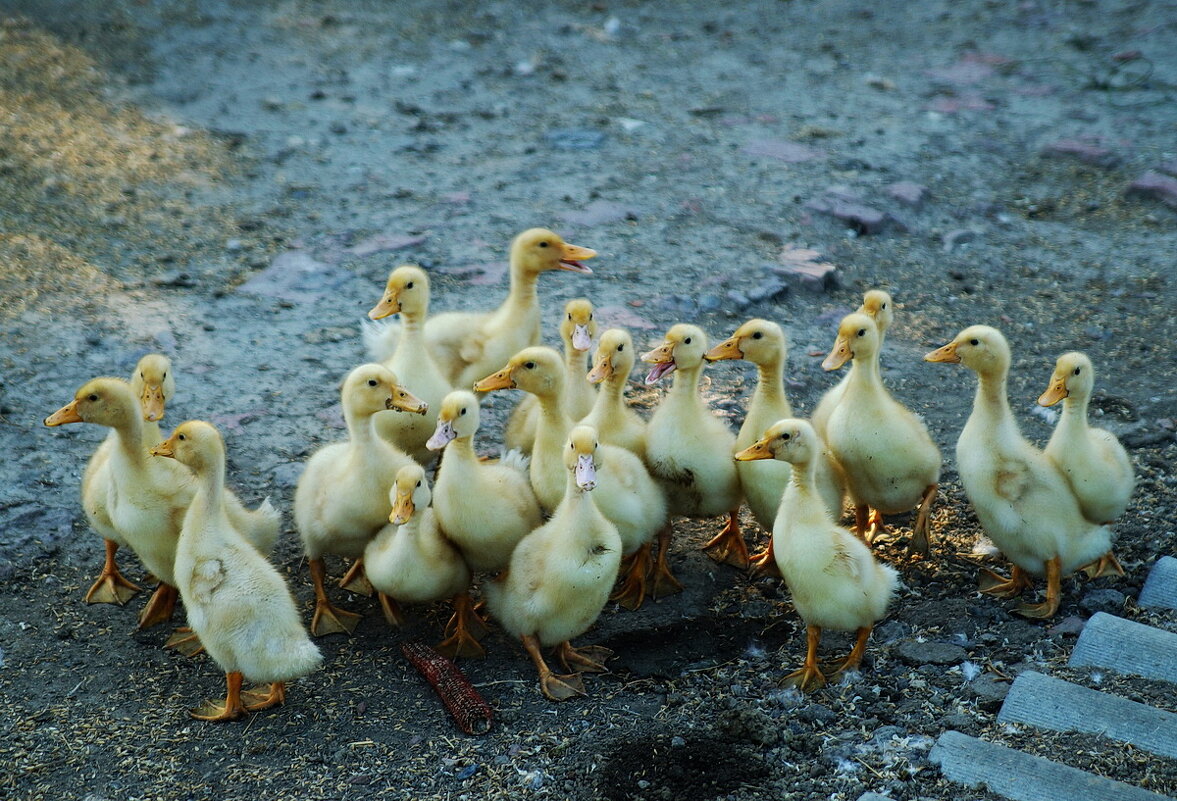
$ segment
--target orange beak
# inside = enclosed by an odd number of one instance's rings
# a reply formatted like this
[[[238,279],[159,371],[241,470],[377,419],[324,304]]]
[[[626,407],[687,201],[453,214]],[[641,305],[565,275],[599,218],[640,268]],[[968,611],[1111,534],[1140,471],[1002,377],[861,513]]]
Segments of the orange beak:
[[[1047,390],[1038,398],[1037,403],[1044,407],[1049,407],[1054,405],[1069,396],[1064,377],[1055,376],[1052,380]]]
[[[372,320],[378,320],[399,313],[401,309],[398,294],[389,292],[385,295],[377,305],[368,312],[368,317]]]
[[[832,350],[823,361],[821,366],[827,371],[832,371],[841,368],[845,363],[851,359],[853,355],[849,345],[849,341],[844,337],[839,336],[836,340]]]
[[[740,451],[734,455],[734,459],[738,461],[749,461],[775,458],[769,446],[771,440],[767,439],[762,439],[745,449]]]
[[[587,381],[591,384],[597,384],[608,380],[613,376],[614,372],[612,364],[612,360],[609,356],[599,359],[587,376]]]
[[[961,362],[960,356],[957,352],[957,346],[954,341],[940,348],[930,352],[923,357],[925,361],[937,363],[950,363],[957,364]]]
[[[171,458],[175,458],[174,447],[174,438],[170,438],[150,449],[151,456],[158,456]]]
[[[75,400],[44,419],[44,425],[50,427],[56,427],[64,424],[84,422],[78,411],[78,405],[79,401]]]
[[[392,397],[386,403],[386,408],[392,410],[425,415],[428,410],[428,404],[401,387],[394,385]]]
[[[484,378],[474,384],[473,389],[479,392],[487,392],[502,389],[515,389],[516,385],[513,376],[513,368],[508,366]]]
[[[710,362],[713,361],[737,359],[741,359],[745,356],[739,346],[740,341],[738,337],[733,336],[709,350],[704,356],[704,359]]]
[[[389,517],[389,521],[395,525],[402,525],[410,519],[415,511],[411,491],[406,493],[398,489],[395,502]]]
[[[562,254],[557,266],[560,269],[587,274],[591,274],[592,270],[579,262],[597,257],[597,252],[592,249],[573,245],[564,242]]]
[[[140,401],[144,414],[144,419],[149,422],[154,422],[163,419],[165,412],[165,401],[162,385],[147,385],[140,397]]]

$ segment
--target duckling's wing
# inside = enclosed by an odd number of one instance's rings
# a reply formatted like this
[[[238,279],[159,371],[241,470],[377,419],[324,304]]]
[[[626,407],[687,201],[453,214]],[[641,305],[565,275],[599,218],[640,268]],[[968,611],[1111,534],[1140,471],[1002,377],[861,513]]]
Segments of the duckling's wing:
[[[365,348],[373,362],[383,363],[390,359],[395,352],[400,330],[399,322],[391,319],[384,319],[375,321],[365,320],[361,322],[361,329],[362,337]]]
[[[828,574],[840,576],[848,576],[854,579],[859,579],[863,574],[858,560],[843,536],[836,536],[833,543],[832,556],[825,570]]]
[[[219,559],[199,559],[194,565],[191,578],[191,590],[193,599],[199,603],[206,604],[211,602],[216,591],[225,582],[226,576],[223,562]]]
[[[1004,459],[998,465],[994,485],[998,495],[1011,503],[1016,503],[1022,498],[1030,487],[1032,480],[1030,465],[1023,461],[1011,459]]]

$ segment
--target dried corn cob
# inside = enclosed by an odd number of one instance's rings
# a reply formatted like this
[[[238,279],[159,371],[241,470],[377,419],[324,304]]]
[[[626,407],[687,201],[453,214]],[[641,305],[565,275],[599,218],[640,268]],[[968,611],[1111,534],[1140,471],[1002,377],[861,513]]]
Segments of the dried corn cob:
[[[419,642],[406,642],[400,647],[405,656],[433,687],[461,730],[467,734],[482,734],[490,731],[492,720],[491,708],[457,666],[449,659],[430,647]]]

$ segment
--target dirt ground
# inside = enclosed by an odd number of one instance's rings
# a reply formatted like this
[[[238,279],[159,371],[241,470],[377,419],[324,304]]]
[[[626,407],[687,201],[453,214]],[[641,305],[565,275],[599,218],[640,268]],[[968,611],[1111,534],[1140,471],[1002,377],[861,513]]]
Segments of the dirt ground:
[[[935,736],[950,727],[1175,796],[1177,763],[1091,737],[1047,735],[995,724],[1003,690],[1020,670],[1035,669],[1173,709],[1171,691],[1145,681],[1064,668],[1082,620],[1100,609],[1177,631],[1177,618],[1139,610],[1132,602],[1157,555],[1174,552],[1177,395],[1173,365],[1177,193],[1128,189],[1139,177],[1177,174],[1177,12],[1171,2],[1008,2],[865,4],[832,0],[714,4],[488,2],[60,2],[5,0],[0,8],[0,445],[0,792],[11,799],[541,798],[852,799],[871,789],[901,800],[961,797],[926,759]],[[224,690],[216,665],[164,651],[165,627],[134,632],[141,596],[123,608],[81,602],[103,553],[77,502],[80,472],[103,431],[85,425],[46,430],[40,423],[93,375],[127,375],[140,354],[160,350],[174,358],[179,392],[165,422],[209,418],[226,434],[230,481],[251,505],[268,495],[286,516],[275,560],[308,611],[311,589],[289,510],[302,462],[319,445],[342,436],[337,383],[365,355],[358,328],[393,265],[415,261],[432,271],[435,310],[490,306],[505,294],[505,250],[514,233],[541,224],[600,252],[592,275],[544,275],[539,286],[550,338],[564,300],[589,296],[605,323],[628,326],[642,346],[682,319],[700,322],[717,341],[752,315],[778,320],[790,335],[789,394],[803,414],[836,379],[819,368],[839,320],[870,286],[889,289],[899,306],[882,360],[892,392],[925,417],[946,458],[931,559],[907,555],[908,517],[877,551],[901,570],[904,586],[873,640],[861,675],[803,698],[777,684],[803,657],[804,633],[779,580],[751,580],[698,552],[719,521],[679,522],[672,564],[688,589],[632,613],[610,607],[583,640],[615,649],[614,673],[589,680],[589,697],[557,706],[542,700],[524,652],[498,630],[488,637],[489,658],[461,665],[497,712],[492,733],[462,736],[398,648],[405,637],[436,641],[446,608],[415,609],[406,631],[390,631],[373,601],[336,590],[338,600],[367,614],[355,636],[323,638],[324,670],[292,684],[287,704],[237,725],[199,724],[185,710]],[[919,358],[973,322],[1001,327],[1014,349],[1010,401],[1026,435],[1045,443],[1050,421],[1034,405],[1060,352],[1082,348],[1098,366],[1095,415],[1129,444],[1140,480],[1131,509],[1116,525],[1124,579],[1068,580],[1056,619],[1030,623],[976,589],[978,527],[955,474],[954,443],[972,402],[973,376]],[[755,377],[748,365],[722,363],[708,368],[710,402],[737,427]],[[483,446],[493,450],[514,393],[493,393]],[[648,411],[663,391],[633,383],[633,399]],[[849,648],[846,636],[828,635],[823,652]],[[145,578],[128,553],[128,575]]]

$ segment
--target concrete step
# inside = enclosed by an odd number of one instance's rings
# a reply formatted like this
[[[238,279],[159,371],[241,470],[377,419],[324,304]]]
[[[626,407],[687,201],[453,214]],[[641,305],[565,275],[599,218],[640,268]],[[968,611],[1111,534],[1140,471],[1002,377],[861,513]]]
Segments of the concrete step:
[[[1177,759],[1177,714],[1087,688],[1029,670],[1019,675],[1013,684],[998,715],[998,721],[1024,724],[1056,731],[1096,734],[1127,743],[1162,756]]]
[[[1100,612],[1088,619],[1067,664],[1072,667],[1092,666],[1114,670],[1120,673],[1137,675],[1147,678],[1177,683],[1177,635],[1152,627]]]
[[[873,792],[868,791],[860,796],[856,801],[892,801],[889,797]]]
[[[1173,609],[1177,609],[1177,558],[1170,556],[1163,556],[1154,565],[1150,572],[1139,598],[1139,606],[1146,607]]]
[[[930,760],[939,766],[944,776],[951,781],[971,787],[985,787],[990,791],[1016,801],[1174,801],[1168,797],[1127,784],[1091,774],[1075,768],[971,737],[952,730],[942,733],[930,754]]]

